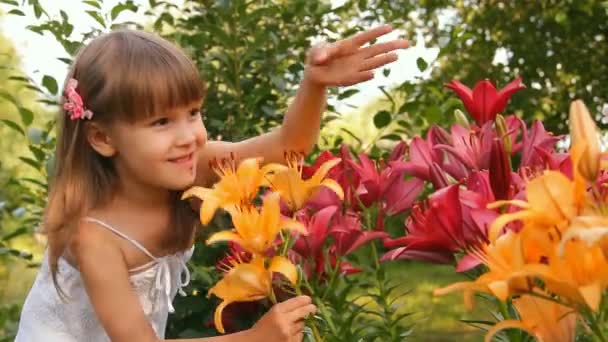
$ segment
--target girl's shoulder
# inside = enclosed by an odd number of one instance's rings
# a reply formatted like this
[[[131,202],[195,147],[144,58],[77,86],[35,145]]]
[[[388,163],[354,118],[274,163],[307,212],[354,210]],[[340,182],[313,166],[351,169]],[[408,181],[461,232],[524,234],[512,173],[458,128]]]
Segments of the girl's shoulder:
[[[79,261],[91,257],[97,258],[97,260],[108,260],[107,258],[113,259],[119,255],[124,261],[122,250],[120,244],[113,235],[113,233],[92,222],[85,220],[80,220],[75,229],[66,249],[64,256],[69,262],[78,268]]]

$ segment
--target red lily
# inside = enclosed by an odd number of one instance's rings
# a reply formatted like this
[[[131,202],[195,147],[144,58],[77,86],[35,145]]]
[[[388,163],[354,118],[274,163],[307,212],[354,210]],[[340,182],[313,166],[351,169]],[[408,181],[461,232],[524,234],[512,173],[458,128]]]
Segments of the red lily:
[[[491,146],[491,142],[496,138],[496,132],[492,127],[492,123],[487,123],[477,130],[473,130],[457,125],[452,126],[452,135],[453,145],[446,145],[440,144],[433,147],[440,151],[445,151],[447,155],[447,161],[442,162],[442,167],[446,172],[459,181],[464,179],[473,172],[490,168],[489,165]]]
[[[362,230],[359,217],[357,213],[350,211],[343,215],[338,213],[338,207],[332,206],[320,210],[310,217],[304,211],[300,211],[298,218],[301,222],[305,223],[308,231],[308,235],[298,237],[292,249],[297,255],[292,255],[297,263],[302,265],[307,276],[315,274],[321,279],[327,274],[328,267],[333,269],[337,266],[338,258],[348,255],[373,239],[383,239],[389,235],[384,232]],[[342,259],[339,266],[339,274],[349,274],[361,271]],[[329,236],[333,237],[333,244],[327,248],[326,243]]]
[[[308,235],[299,237],[295,242],[292,249],[306,260],[312,260],[316,266],[315,271],[322,271],[324,266],[323,263],[323,246],[329,235],[329,225],[339,207],[331,206],[320,210],[311,217],[307,217],[303,211],[299,212],[298,220],[306,225]]]
[[[374,239],[382,239],[388,237],[387,233],[380,231],[366,231],[362,229],[359,215],[353,212],[348,212],[343,215],[340,215],[337,219],[335,226],[331,229],[331,233],[334,239],[337,255],[344,256],[350,254],[363,245]]]
[[[441,162],[441,152],[433,149],[433,144],[430,140],[430,131],[427,136],[427,140],[422,139],[421,137],[414,137],[410,144],[409,153],[409,157],[407,161],[400,163],[405,174],[429,181],[431,180],[430,173],[431,164]]]
[[[503,139],[498,138],[493,141],[491,149],[489,175],[490,182],[495,198],[498,200],[505,200],[509,198],[509,194],[511,190],[511,165],[504,144]]]
[[[356,186],[359,182],[359,177],[358,173],[354,171],[351,165],[352,158],[347,145],[343,144],[340,150],[340,155],[337,156],[328,151],[323,151],[315,161],[313,165],[309,166],[305,165],[302,170],[302,177],[306,179],[312,176],[317,169],[326,161],[337,158],[341,158],[341,161],[337,164],[328,172],[327,177],[336,181],[342,188],[344,192],[344,202],[349,206],[355,207],[359,205],[355,195]],[[312,208],[320,209],[330,205],[337,205],[342,203],[336,194],[321,187],[318,192],[308,203]]]
[[[509,100],[514,93],[526,87],[521,82],[521,78],[518,77],[498,92],[494,85],[488,80],[478,81],[472,90],[460,82],[456,80],[450,82],[445,86],[453,91],[459,96],[467,111],[474,119],[479,126],[481,126],[488,122],[493,122],[497,114],[504,111]]]
[[[437,263],[451,263],[455,260],[454,253],[459,252],[465,252],[487,241],[486,225],[498,214],[485,208],[486,200],[479,195],[470,191],[459,189],[459,185],[455,184],[437,191],[430,196],[426,208],[416,206],[406,224],[407,236],[395,239],[388,239],[384,241],[386,248],[394,248],[383,256],[381,260],[412,259]],[[476,265],[476,261],[469,258],[463,258],[457,267],[458,271],[465,270]]]
[[[408,148],[406,143],[404,142],[406,141],[400,141],[393,149],[391,153],[386,161],[389,164],[394,161],[398,161],[402,160],[405,155]]]
[[[405,181],[403,177],[406,168],[405,163],[393,160],[388,166],[383,164],[379,167],[364,154],[359,154],[359,163],[352,161],[348,161],[357,174],[359,182],[356,192],[359,201],[364,207],[368,207],[377,202],[381,202],[381,208],[386,210],[389,215],[393,215],[403,211],[409,209],[418,195],[423,190],[423,181],[416,179]]]
[[[561,138],[561,136],[554,136],[546,131],[543,125],[539,120],[535,120],[529,132],[525,125],[522,122],[522,155],[520,167],[539,168],[545,169],[545,162],[549,155],[555,153],[555,145]]]

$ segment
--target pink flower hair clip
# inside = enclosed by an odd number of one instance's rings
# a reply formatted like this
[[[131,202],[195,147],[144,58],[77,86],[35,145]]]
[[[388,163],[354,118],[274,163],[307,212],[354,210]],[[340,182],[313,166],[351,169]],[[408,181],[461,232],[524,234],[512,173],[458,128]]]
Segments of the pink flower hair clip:
[[[91,119],[93,115],[93,112],[85,108],[83,104],[83,100],[76,90],[78,83],[76,79],[71,78],[67,82],[64,92],[65,96],[65,99],[63,107],[70,116],[70,120],[83,119]]]

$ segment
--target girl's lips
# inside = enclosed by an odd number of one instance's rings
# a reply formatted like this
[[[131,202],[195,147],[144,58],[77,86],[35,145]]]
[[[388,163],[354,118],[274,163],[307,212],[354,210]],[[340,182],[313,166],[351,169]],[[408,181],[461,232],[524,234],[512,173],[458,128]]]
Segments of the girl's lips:
[[[189,154],[181,157],[170,159],[169,160],[169,161],[174,163],[181,164],[187,164],[192,162],[193,158],[193,153],[191,153]]]

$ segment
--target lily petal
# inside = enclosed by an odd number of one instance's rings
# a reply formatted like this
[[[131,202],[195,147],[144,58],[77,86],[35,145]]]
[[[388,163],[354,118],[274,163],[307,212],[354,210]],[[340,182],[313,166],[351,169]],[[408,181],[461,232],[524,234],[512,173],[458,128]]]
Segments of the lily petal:
[[[285,276],[291,283],[295,285],[297,283],[298,275],[297,269],[295,265],[290,261],[286,258],[281,256],[276,256],[271,259],[268,270],[273,273],[279,273]]]

